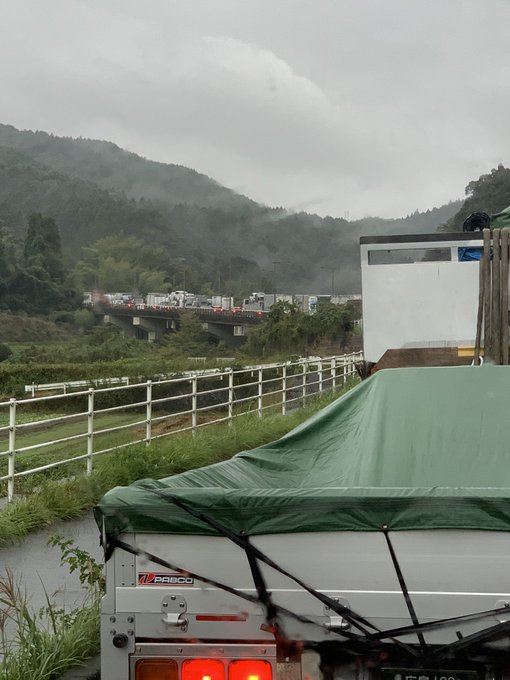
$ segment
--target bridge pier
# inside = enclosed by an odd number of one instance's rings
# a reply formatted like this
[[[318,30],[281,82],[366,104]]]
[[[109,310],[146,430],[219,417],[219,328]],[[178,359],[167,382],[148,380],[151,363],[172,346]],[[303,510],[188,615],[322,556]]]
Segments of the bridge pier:
[[[153,342],[160,339],[169,329],[169,322],[163,319],[150,319],[146,317],[134,316],[132,319],[132,325],[141,328],[147,335],[148,342]]]
[[[246,332],[246,325],[241,324],[237,325],[230,325],[218,323],[206,322],[201,325],[202,327],[214,336],[232,346],[238,346],[242,344],[245,338]]]
[[[215,337],[231,346],[238,346],[242,344],[246,336],[247,330],[253,324],[260,323],[263,319],[260,314],[253,314],[249,312],[237,315],[229,312],[215,313],[208,309],[202,309],[185,310],[174,308],[162,309],[147,308],[141,305],[134,308],[126,306],[112,306],[103,317],[104,322],[113,324],[120,328],[126,335],[151,342],[157,341],[168,333],[179,332],[181,313],[194,313],[202,324],[202,328]]]
[[[122,332],[130,337],[138,338],[137,329],[133,326],[132,319],[128,317],[124,317],[115,315],[105,314],[103,319],[105,324],[111,324],[117,326]]]

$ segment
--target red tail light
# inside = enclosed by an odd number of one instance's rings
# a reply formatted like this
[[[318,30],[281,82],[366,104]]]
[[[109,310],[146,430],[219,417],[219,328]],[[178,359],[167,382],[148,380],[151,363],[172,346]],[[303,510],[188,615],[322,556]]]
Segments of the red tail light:
[[[243,659],[230,662],[228,670],[228,680],[272,680],[272,669],[271,665],[268,661],[258,660],[245,660]]]
[[[141,659],[136,662],[135,669],[135,680],[178,680],[178,666],[175,660],[167,659]]]
[[[192,659],[183,661],[181,672],[181,680],[225,680],[225,671],[223,662],[216,659]]]

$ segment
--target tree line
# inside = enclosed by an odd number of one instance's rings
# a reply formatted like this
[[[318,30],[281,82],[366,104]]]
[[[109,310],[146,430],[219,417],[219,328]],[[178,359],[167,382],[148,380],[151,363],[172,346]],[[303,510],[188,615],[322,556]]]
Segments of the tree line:
[[[0,224],[0,308],[4,310],[26,312],[30,314],[46,314],[56,309],[63,310],[75,309],[80,305],[82,297],[70,272],[64,266],[59,229],[54,219],[34,212],[29,218],[27,231],[23,241],[16,239],[4,224]]]

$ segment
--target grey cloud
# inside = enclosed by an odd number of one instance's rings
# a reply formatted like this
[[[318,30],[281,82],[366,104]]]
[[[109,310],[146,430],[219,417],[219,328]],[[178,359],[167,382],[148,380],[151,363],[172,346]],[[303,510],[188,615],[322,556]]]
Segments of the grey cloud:
[[[0,68],[3,87],[3,122],[65,134],[107,138],[147,157],[188,165],[265,203],[303,207],[325,214],[361,216],[372,213],[394,216],[440,204],[461,194],[466,183],[498,162],[510,163],[508,133],[510,50],[505,33],[510,21],[510,4],[501,0],[301,0],[187,0],[183,2],[118,0],[55,0],[51,2],[4,0]]]

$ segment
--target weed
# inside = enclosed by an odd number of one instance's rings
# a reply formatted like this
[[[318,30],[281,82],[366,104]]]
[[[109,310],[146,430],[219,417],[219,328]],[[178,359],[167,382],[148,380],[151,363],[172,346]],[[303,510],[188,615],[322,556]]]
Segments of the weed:
[[[68,611],[53,604],[49,595],[45,593],[46,605],[37,612],[32,611],[20,582],[9,571],[0,580],[0,677],[4,680],[53,680],[99,651],[99,612],[100,594],[103,584],[102,569],[86,552],[76,548],[72,542],[54,536],[51,540],[52,545],[60,547],[62,551],[62,563],[68,565],[71,571],[78,570],[80,581],[87,589],[87,598],[84,606],[76,610]]]
[[[48,545],[61,548],[61,563],[68,565],[70,573],[78,571],[79,580],[82,585],[87,587],[94,595],[98,595],[104,591],[105,584],[102,565],[100,565],[85,551],[77,547],[72,539],[64,539],[56,533],[49,538]]]

